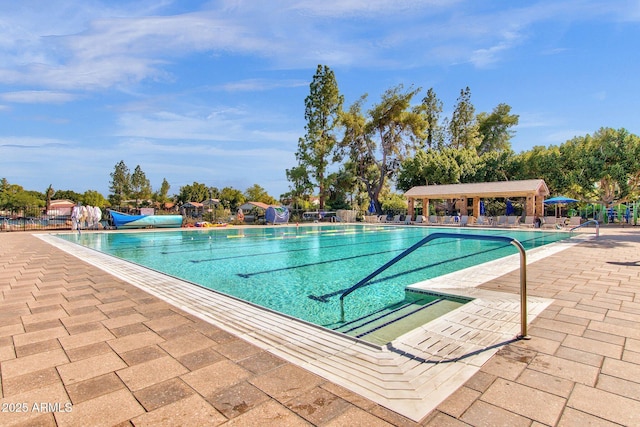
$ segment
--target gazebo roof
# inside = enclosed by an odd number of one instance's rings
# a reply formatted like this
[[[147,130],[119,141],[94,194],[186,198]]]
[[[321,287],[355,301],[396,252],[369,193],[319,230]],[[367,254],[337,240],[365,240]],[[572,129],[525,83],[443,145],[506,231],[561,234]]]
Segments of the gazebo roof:
[[[55,200],[51,200],[49,205],[50,209],[61,208],[68,208],[73,207],[75,206],[75,202],[65,199],[53,199]]]
[[[535,179],[531,180],[505,181],[478,183],[415,186],[405,193],[406,197],[412,199],[445,199],[468,198],[478,197],[483,198],[494,198],[525,197],[532,194],[539,196],[544,196],[549,195],[549,190],[543,179]]]
[[[245,210],[249,210],[255,207],[265,210],[269,208],[271,206],[267,204],[266,203],[250,201],[245,203],[241,206],[238,208]]]

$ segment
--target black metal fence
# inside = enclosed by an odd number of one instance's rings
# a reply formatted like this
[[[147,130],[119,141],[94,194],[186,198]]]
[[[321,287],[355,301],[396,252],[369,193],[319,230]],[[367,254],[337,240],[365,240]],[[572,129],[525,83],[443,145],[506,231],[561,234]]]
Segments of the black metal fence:
[[[71,230],[71,215],[44,215],[42,207],[27,207],[25,208],[10,210],[0,210],[0,231],[16,231],[39,230]]]
[[[16,231],[39,230],[70,230],[72,226],[71,215],[57,215],[55,216],[39,214],[30,216],[26,210],[18,213],[3,211],[0,215],[0,231]]]

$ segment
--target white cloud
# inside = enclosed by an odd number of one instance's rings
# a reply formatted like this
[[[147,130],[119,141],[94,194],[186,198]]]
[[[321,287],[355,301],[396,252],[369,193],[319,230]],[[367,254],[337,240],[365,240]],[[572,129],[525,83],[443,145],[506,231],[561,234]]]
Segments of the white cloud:
[[[165,111],[146,114],[138,113],[125,113],[118,119],[119,129],[114,134],[123,137],[151,138],[162,140],[180,140],[211,141],[238,143],[254,146],[266,141],[283,143],[296,141],[300,135],[290,130],[279,130],[273,127],[273,123],[278,123],[280,118],[254,115],[237,108],[220,108],[207,114],[195,113],[187,114]]]
[[[48,147],[54,147],[58,148],[71,146],[68,141],[52,138],[22,137],[2,136],[4,137],[0,137],[0,148],[4,148],[31,149],[35,148],[40,149]]]
[[[557,126],[561,124],[561,120],[549,113],[543,112],[537,112],[525,111],[519,113],[519,120],[518,129],[526,129],[537,128],[550,127]]]
[[[77,95],[63,92],[47,91],[37,91],[32,91],[5,92],[0,94],[0,99],[1,99],[7,102],[22,103],[37,103],[60,104],[72,101],[77,99]]]
[[[307,86],[310,82],[299,80],[278,80],[256,79],[247,79],[244,80],[226,83],[218,87],[214,87],[214,89],[220,89],[231,92],[250,91],[266,91],[281,88]]]
[[[476,49],[471,55],[470,62],[479,68],[484,68],[500,60],[500,54],[511,49],[518,44],[517,37],[513,36],[509,37],[505,37],[495,45],[488,48]]]
[[[314,0],[260,2],[241,0],[211,4],[191,13],[170,14],[171,2],[157,3],[149,1],[113,6],[109,3],[64,1],[50,4],[29,0],[23,7],[9,8],[0,13],[0,24],[5,34],[0,40],[0,83],[23,84],[49,89],[100,90],[134,85],[148,79],[171,81],[170,65],[178,58],[204,52],[217,54],[258,55],[278,67],[303,68],[320,63],[365,67],[369,64],[393,64],[410,63],[418,66],[443,60],[452,63],[469,62],[479,67],[485,67],[497,61],[519,45],[533,24],[547,20],[588,19],[604,9],[595,3],[582,1],[554,3],[543,2],[499,8],[462,0],[450,2],[444,0],[399,2],[388,0],[335,0],[318,2]],[[613,7],[617,16],[633,5]]]

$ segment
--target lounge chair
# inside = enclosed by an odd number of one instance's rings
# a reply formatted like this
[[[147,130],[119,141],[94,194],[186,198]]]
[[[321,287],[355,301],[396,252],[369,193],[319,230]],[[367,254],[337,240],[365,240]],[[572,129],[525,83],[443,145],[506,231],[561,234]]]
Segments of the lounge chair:
[[[491,224],[490,220],[485,216],[479,216],[473,224],[475,226],[490,226]]]
[[[535,221],[534,223],[535,217],[536,216],[526,216],[524,222],[520,224],[522,226],[531,228],[535,227]]]
[[[384,222],[387,223],[394,223],[399,222],[400,215],[397,215],[393,216],[389,214],[386,218]]]
[[[561,225],[557,223],[557,218],[554,216],[545,216],[542,221],[542,227],[545,228],[556,228],[556,226]]]
[[[438,216],[436,215],[430,215],[429,218],[428,224],[431,225],[437,225],[439,224],[438,220]]]
[[[468,225],[469,220],[469,216],[467,215],[462,215],[458,224],[458,225],[463,227]]]
[[[579,216],[573,216],[569,218],[567,225],[567,226],[571,228],[581,225],[582,218]]]
[[[495,226],[499,227],[503,227],[507,226],[507,216],[505,215],[500,215],[502,216],[498,216],[498,219],[495,225]]]
[[[406,215],[404,219],[404,224],[408,225],[412,223],[412,215]]]
[[[520,221],[520,217],[513,215],[507,217],[507,224],[505,224],[509,227],[518,227]]]
[[[412,223],[413,224],[421,224],[425,222],[425,219],[423,215],[417,215],[415,219]]]
[[[442,224],[443,225],[456,225],[458,224],[454,222],[454,217],[452,216],[447,216],[443,218],[445,219],[444,220]]]

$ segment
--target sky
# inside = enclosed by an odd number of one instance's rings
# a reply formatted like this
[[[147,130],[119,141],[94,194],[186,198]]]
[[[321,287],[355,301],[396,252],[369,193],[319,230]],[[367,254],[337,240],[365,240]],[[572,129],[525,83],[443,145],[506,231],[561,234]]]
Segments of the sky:
[[[368,93],[368,109],[377,103],[387,89],[400,85],[423,89],[414,99],[417,104],[431,87],[444,105],[443,117],[450,117],[461,90],[468,86],[476,112],[491,112],[498,104],[507,103],[520,118],[511,144],[516,154],[538,146],[560,145],[571,138],[591,134],[602,127],[623,128],[640,135],[640,0],[565,0],[498,1],[476,0],[226,0],[222,1],[148,0],[129,1],[109,0],[0,0],[0,177],[29,190],[44,192],[50,184],[55,190],[98,191],[107,197],[114,166],[122,160],[132,172],[138,164],[156,191],[165,178],[170,185],[169,195],[179,193],[180,187],[196,182],[217,188],[230,187],[243,191],[257,183],[275,198],[290,190],[285,171],[297,165],[295,155],[299,138],[305,136],[304,101],[318,64],[332,68],[347,107]]]

